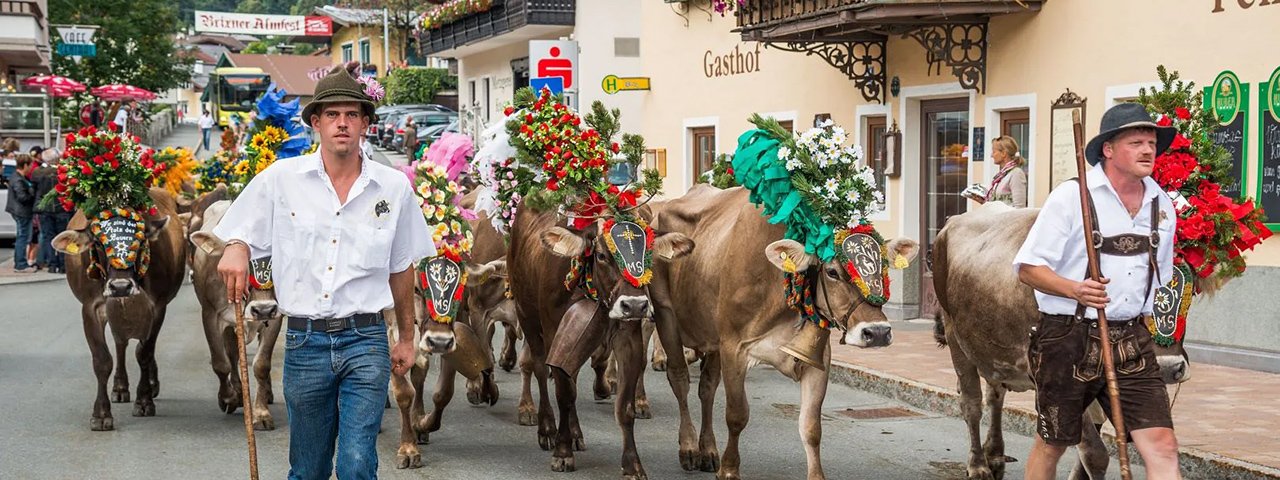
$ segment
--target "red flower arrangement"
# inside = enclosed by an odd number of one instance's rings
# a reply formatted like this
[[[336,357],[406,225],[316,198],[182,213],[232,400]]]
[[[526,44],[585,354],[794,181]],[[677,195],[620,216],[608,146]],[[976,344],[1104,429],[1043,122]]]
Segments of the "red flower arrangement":
[[[56,202],[67,211],[82,210],[90,213],[108,209],[145,209],[151,216],[157,213],[148,192],[158,176],[166,170],[166,163],[154,161],[152,150],[142,148],[137,137],[116,134],[87,127],[65,137],[67,148],[57,167],[57,185],[42,202]]]
[[[1140,93],[1138,101],[1159,117],[1158,125],[1175,127],[1178,131],[1170,148],[1156,158],[1152,177],[1162,188],[1173,196],[1178,215],[1175,239],[1175,265],[1185,265],[1196,277],[1195,290],[1215,290],[1228,280],[1240,276],[1247,267],[1241,252],[1252,248],[1272,235],[1263,223],[1264,213],[1248,196],[1237,200],[1221,194],[1221,184],[1236,181],[1228,174],[1231,160],[1225,150],[1211,141],[1208,134],[1216,124],[1212,112],[1202,109],[1203,93],[1194,91],[1194,83],[1181,82],[1176,72],[1169,74],[1162,65],[1157,71],[1164,87],[1148,93],[1144,88]]]

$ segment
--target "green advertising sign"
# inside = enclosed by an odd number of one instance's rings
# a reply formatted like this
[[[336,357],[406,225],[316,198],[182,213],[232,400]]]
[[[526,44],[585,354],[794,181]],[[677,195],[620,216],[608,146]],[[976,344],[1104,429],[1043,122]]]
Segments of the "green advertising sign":
[[[1280,212],[1280,67],[1272,72],[1267,82],[1260,84],[1258,135],[1259,152],[1258,165],[1255,175],[1257,186],[1255,193],[1258,204],[1266,212]],[[1270,213],[1267,227],[1273,232],[1280,232],[1280,214]]]
[[[1232,123],[1240,112],[1243,102],[1243,94],[1240,81],[1232,71],[1224,71],[1218,75],[1210,89],[1208,97],[1211,109],[1220,125],[1228,125]]]

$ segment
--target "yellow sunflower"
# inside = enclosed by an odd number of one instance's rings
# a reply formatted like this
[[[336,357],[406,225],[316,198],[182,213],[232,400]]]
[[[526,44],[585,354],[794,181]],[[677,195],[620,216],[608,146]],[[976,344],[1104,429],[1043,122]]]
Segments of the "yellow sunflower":
[[[249,164],[247,160],[241,160],[234,166],[233,170],[236,175],[241,176],[245,175],[248,171],[249,167]]]

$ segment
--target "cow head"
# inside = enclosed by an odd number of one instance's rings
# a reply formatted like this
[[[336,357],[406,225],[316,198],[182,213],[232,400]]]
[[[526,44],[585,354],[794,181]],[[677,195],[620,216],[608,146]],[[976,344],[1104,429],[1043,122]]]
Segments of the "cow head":
[[[888,267],[904,268],[917,254],[919,247],[915,241],[905,238],[883,242],[873,230],[855,229],[837,233],[836,240],[837,253],[831,261],[822,262],[814,255],[806,252],[803,244],[789,239],[773,242],[764,250],[767,259],[783,272],[806,276],[810,283],[814,297],[813,303],[817,316],[846,331],[841,342],[861,347],[887,347],[892,341],[892,330],[881,308],[889,297]]]
[[[247,318],[258,321],[269,321],[283,314],[279,310],[272,279],[272,263],[270,255],[250,260],[249,269],[249,290],[248,301],[244,303],[243,312]],[[208,231],[198,231],[189,236],[192,244],[211,258],[211,262],[215,263],[222,257],[226,243]]]
[[[597,298],[607,310],[610,320],[639,320],[652,318],[653,308],[649,295],[648,284],[652,276],[652,261],[669,261],[689,254],[694,248],[694,241],[681,233],[655,233],[642,218],[611,218],[597,221],[595,227],[575,232],[557,226],[543,233],[541,240],[555,255],[572,259],[574,263],[570,276],[586,275],[584,283],[589,293],[594,290]]]
[[[507,267],[505,259],[498,259],[476,267],[468,272],[470,286],[469,284],[465,297],[467,313],[471,317],[487,314],[507,302],[512,301],[509,297],[509,285],[507,275]],[[474,322],[471,323],[479,330],[485,325]]]
[[[1174,268],[1172,277],[1168,283],[1156,289],[1153,306],[1153,315],[1146,319],[1148,329],[1152,335],[1156,355],[1163,379],[1166,384],[1175,384],[1187,381],[1191,377],[1188,357],[1183,345],[1186,327],[1187,315],[1192,299],[1195,278],[1187,271],[1182,268]]]
[[[140,283],[145,276],[150,262],[150,245],[166,227],[170,219],[168,214],[146,220],[138,210],[121,208],[101,211],[90,220],[86,229],[65,231],[56,236],[52,243],[55,250],[73,255],[89,252],[91,274],[99,275],[105,281],[104,296],[120,298],[141,293]]]
[[[468,297],[492,292],[494,280],[501,280],[498,275],[505,276],[505,261],[497,261],[479,265],[464,265],[443,255],[424,260],[418,267],[418,279],[415,290],[421,309],[418,313],[420,338],[418,348],[430,354],[443,354],[453,352],[457,346],[453,328],[464,305],[464,290]]]

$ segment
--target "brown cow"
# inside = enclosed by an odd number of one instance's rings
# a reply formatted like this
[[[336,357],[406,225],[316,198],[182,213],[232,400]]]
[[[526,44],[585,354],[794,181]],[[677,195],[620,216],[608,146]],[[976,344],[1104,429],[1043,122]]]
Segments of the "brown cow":
[[[684,233],[697,242],[697,250],[685,261],[657,267],[652,289],[658,303],[656,316],[659,338],[667,352],[678,352],[687,346],[703,354],[699,390],[702,420],[700,436],[696,439],[686,400],[689,387],[688,367],[682,354],[667,357],[667,374],[680,409],[679,452],[684,470],[718,471],[719,479],[740,479],[739,437],[750,418],[744,379],[749,367],[761,362],[774,366],[779,372],[801,383],[800,433],[805,446],[809,480],[825,478],[820,462],[821,410],[828,385],[830,354],[825,351],[822,368],[810,367],[779,349],[795,337],[799,314],[786,305],[780,254],[787,253],[801,273],[809,267],[819,268],[816,309],[835,323],[852,312],[843,342],[861,347],[888,346],[892,333],[883,311],[864,300],[845,270],[835,260],[822,265],[796,241],[784,240],[785,226],[770,224],[748,200],[748,192],[740,187],[724,190],[698,184],[684,196],[667,202],[656,215],[655,229]],[[712,424],[714,398],[721,372],[725,383],[727,424],[730,436],[722,458],[718,455]],[[919,246],[911,239],[896,239],[889,242],[888,251],[912,259]]]
[[[193,249],[191,266],[194,289],[202,310],[202,322],[211,357],[211,365],[219,384],[218,404],[223,413],[232,414],[243,405],[240,387],[234,307],[226,299],[227,288],[217,270],[217,266],[222,257],[225,242],[212,233],[232,203],[224,199],[209,206],[201,214],[203,219],[198,230],[191,234]],[[284,315],[278,308],[271,280],[270,256],[251,260],[251,273],[255,280],[249,291],[248,301],[241,307],[246,320],[245,335],[247,344],[257,338],[259,345],[251,367],[258,384],[253,407],[253,425],[256,430],[274,430],[275,424],[268,405],[274,401],[271,379],[272,354],[284,321]]]
[[[156,341],[163,322],[167,306],[181,288],[185,267],[186,242],[182,235],[183,225],[177,216],[175,199],[167,191],[154,188],[148,192],[160,214],[154,217],[143,216],[145,225],[140,229],[124,216],[105,220],[88,218],[79,211],[65,230],[53,239],[54,249],[67,254],[67,279],[73,293],[82,304],[82,318],[98,384],[98,390],[91,420],[91,429],[95,431],[114,430],[111,402],[127,403],[130,397],[125,358],[127,343],[131,338],[139,341],[136,354],[141,376],[137,389],[133,416],[155,416],[154,399],[159,392],[158,368],[155,358]],[[111,397],[107,396],[106,382],[113,369],[111,352],[106,342],[105,329],[109,324],[115,341],[116,353],[115,377]],[[113,247],[109,256],[104,240]],[[142,240],[138,239],[136,233],[142,233]],[[131,250],[137,257],[129,258]]]
[[[935,335],[940,345],[948,346],[959,383],[961,410],[969,429],[970,455],[967,471],[970,479],[997,479],[1003,476],[1006,460],[1001,425],[1004,396],[1007,391],[1024,391],[1034,388],[1029,371],[1028,352],[1031,328],[1038,322],[1039,314],[1032,288],[1021,283],[1011,264],[1038,215],[1040,209],[1014,209],[1000,202],[992,202],[958,216],[951,217],[937,237],[933,254],[934,285],[944,314],[937,319]],[[1095,425],[1101,423],[1099,409],[1084,423],[1082,441],[1078,446],[1081,464],[1077,464],[1072,478],[1103,478],[1109,458]],[[1190,379],[1189,365],[1180,344],[1169,348],[1157,347],[1157,354],[1166,383],[1179,383]],[[985,444],[980,435],[984,390],[991,423]]]
[[[470,320],[472,309],[489,310],[495,307],[482,301],[472,301],[469,297],[495,298],[494,291],[500,292],[496,297],[503,301],[505,261],[499,260],[486,264],[465,266],[469,282],[463,291],[465,307],[459,309],[458,318],[448,325],[427,319],[425,304],[428,293],[425,288],[415,289],[416,359],[408,374],[403,376],[391,375],[391,389],[401,414],[401,436],[397,456],[397,468],[420,468],[423,464],[417,443],[427,443],[430,433],[440,429],[443,412],[452,398],[457,372],[480,386],[476,403],[496,403],[498,392],[492,378],[492,354],[484,347]],[[440,370],[433,396],[434,408],[430,415],[425,414],[423,405],[425,380],[433,353],[441,355]],[[394,310],[387,310],[383,313],[386,318],[389,342],[394,345],[398,339]]]
[[[538,430],[539,444],[544,450],[553,450],[552,471],[571,471],[575,469],[574,450],[582,450],[584,445],[575,407],[577,370],[607,337],[619,366],[618,396],[615,400],[615,416],[623,432],[624,448],[621,463],[624,479],[647,479],[636,449],[634,430],[636,383],[644,368],[640,322],[652,316],[653,310],[647,288],[637,288],[623,279],[621,268],[607,249],[605,240],[596,225],[575,232],[555,225],[563,223],[554,213],[535,211],[524,205],[519,211],[512,227],[508,261],[512,291],[528,354],[527,360],[539,384]],[[653,249],[655,267],[687,254],[694,249],[692,240],[679,233],[656,234]],[[569,292],[564,285],[571,258],[578,258],[591,270],[600,300],[591,300],[580,287]],[[560,417],[559,427],[551,409],[546,381],[549,374],[554,377]],[[519,409],[522,415],[533,412],[533,405],[522,400]],[[648,208],[637,210],[641,218],[649,218]]]

